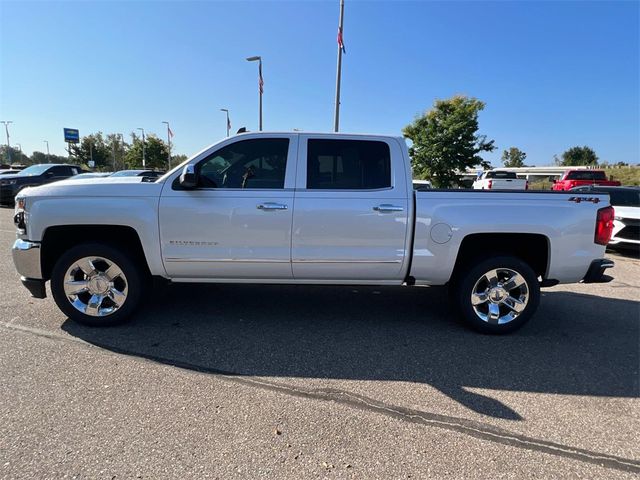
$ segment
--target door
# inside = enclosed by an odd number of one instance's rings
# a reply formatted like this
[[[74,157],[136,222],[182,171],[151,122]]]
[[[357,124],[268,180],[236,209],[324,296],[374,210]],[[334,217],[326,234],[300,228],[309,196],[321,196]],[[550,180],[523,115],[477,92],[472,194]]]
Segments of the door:
[[[306,280],[384,281],[401,280],[408,244],[408,216],[410,211],[407,174],[400,146],[394,139],[383,141],[376,137],[318,136],[301,135],[293,222],[292,259],[294,279]]]
[[[247,136],[224,143],[193,163],[199,178],[198,188],[190,190],[182,189],[179,183],[179,173],[167,180],[161,196],[159,217],[162,255],[166,271],[172,278],[259,279],[292,279],[290,252],[297,142],[297,135]]]

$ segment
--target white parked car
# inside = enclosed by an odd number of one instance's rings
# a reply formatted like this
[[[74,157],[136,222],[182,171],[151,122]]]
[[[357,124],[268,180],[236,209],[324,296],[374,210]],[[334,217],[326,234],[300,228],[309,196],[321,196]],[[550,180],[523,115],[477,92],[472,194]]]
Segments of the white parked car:
[[[615,246],[616,245],[625,246],[640,245],[640,187],[612,187],[584,186],[572,189],[571,192],[598,192],[610,194],[610,204],[614,207],[615,213],[612,235],[609,245]]]
[[[428,180],[423,180],[415,179],[411,182],[413,183],[414,190],[419,191],[423,191],[430,190],[433,188],[432,183]]]
[[[473,184],[473,189],[480,190],[528,190],[528,181],[525,179],[518,179],[515,172],[496,170],[490,170],[481,173]]]
[[[483,332],[505,333],[520,327],[534,314],[540,299],[540,287],[561,283],[609,281],[604,271],[614,263],[603,256],[613,227],[613,212],[606,195],[538,192],[415,191],[412,186],[410,157],[403,137],[338,134],[290,133],[245,133],[227,138],[192,157],[154,182],[131,182],[117,177],[60,182],[22,190],[16,198],[15,221],[19,236],[13,247],[13,260],[25,286],[38,298],[45,298],[45,282],[50,280],[54,301],[69,318],[90,325],[113,325],[131,318],[153,276],[176,282],[403,285],[449,285],[456,309],[471,326]]]

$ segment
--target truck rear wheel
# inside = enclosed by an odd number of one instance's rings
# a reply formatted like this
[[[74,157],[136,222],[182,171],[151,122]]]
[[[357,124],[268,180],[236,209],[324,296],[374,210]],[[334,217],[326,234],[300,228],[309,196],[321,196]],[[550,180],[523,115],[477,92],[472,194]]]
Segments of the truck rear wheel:
[[[536,274],[529,265],[516,257],[506,256],[495,256],[475,264],[465,273],[460,278],[456,285],[453,297],[463,320],[471,327],[483,333],[502,334],[511,332],[523,326],[536,311],[540,298],[540,289]]]
[[[51,279],[51,288],[54,299],[59,308],[71,319],[88,326],[109,326],[119,324],[129,319],[131,315],[142,299],[143,290],[146,284],[146,277],[136,263],[126,255],[106,244],[94,243],[75,246],[63,254],[53,268]]]

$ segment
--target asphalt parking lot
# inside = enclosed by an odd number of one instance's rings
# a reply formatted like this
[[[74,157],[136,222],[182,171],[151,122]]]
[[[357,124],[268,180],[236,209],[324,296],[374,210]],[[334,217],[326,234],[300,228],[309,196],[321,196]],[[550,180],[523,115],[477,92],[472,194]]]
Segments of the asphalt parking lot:
[[[222,285],[161,287],[129,325],[95,330],[72,323],[56,308],[52,299],[34,300],[21,285],[9,253],[14,237],[11,208],[0,208],[0,472],[2,478],[445,478],[636,478],[640,472],[640,386],[640,259],[615,253],[614,281],[608,284],[556,286],[545,290],[537,316],[518,333],[502,337],[484,336],[468,331],[451,318],[443,288],[398,288]]]

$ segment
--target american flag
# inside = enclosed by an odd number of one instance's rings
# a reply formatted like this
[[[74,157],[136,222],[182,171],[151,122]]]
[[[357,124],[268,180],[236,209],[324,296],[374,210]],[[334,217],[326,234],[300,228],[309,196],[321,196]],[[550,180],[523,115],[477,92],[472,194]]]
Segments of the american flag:
[[[262,65],[260,61],[259,68],[259,90],[260,94],[263,94],[263,89],[264,83],[262,73]]]
[[[342,51],[345,55],[346,54],[346,50],[343,41],[343,37],[342,30],[340,27],[338,30],[337,38],[337,42],[339,47]]]
[[[173,138],[174,134],[168,125],[167,129],[168,127],[168,133],[171,138]]]
[[[230,119],[231,118],[227,117],[227,129],[230,130],[231,128],[231,124]]]

